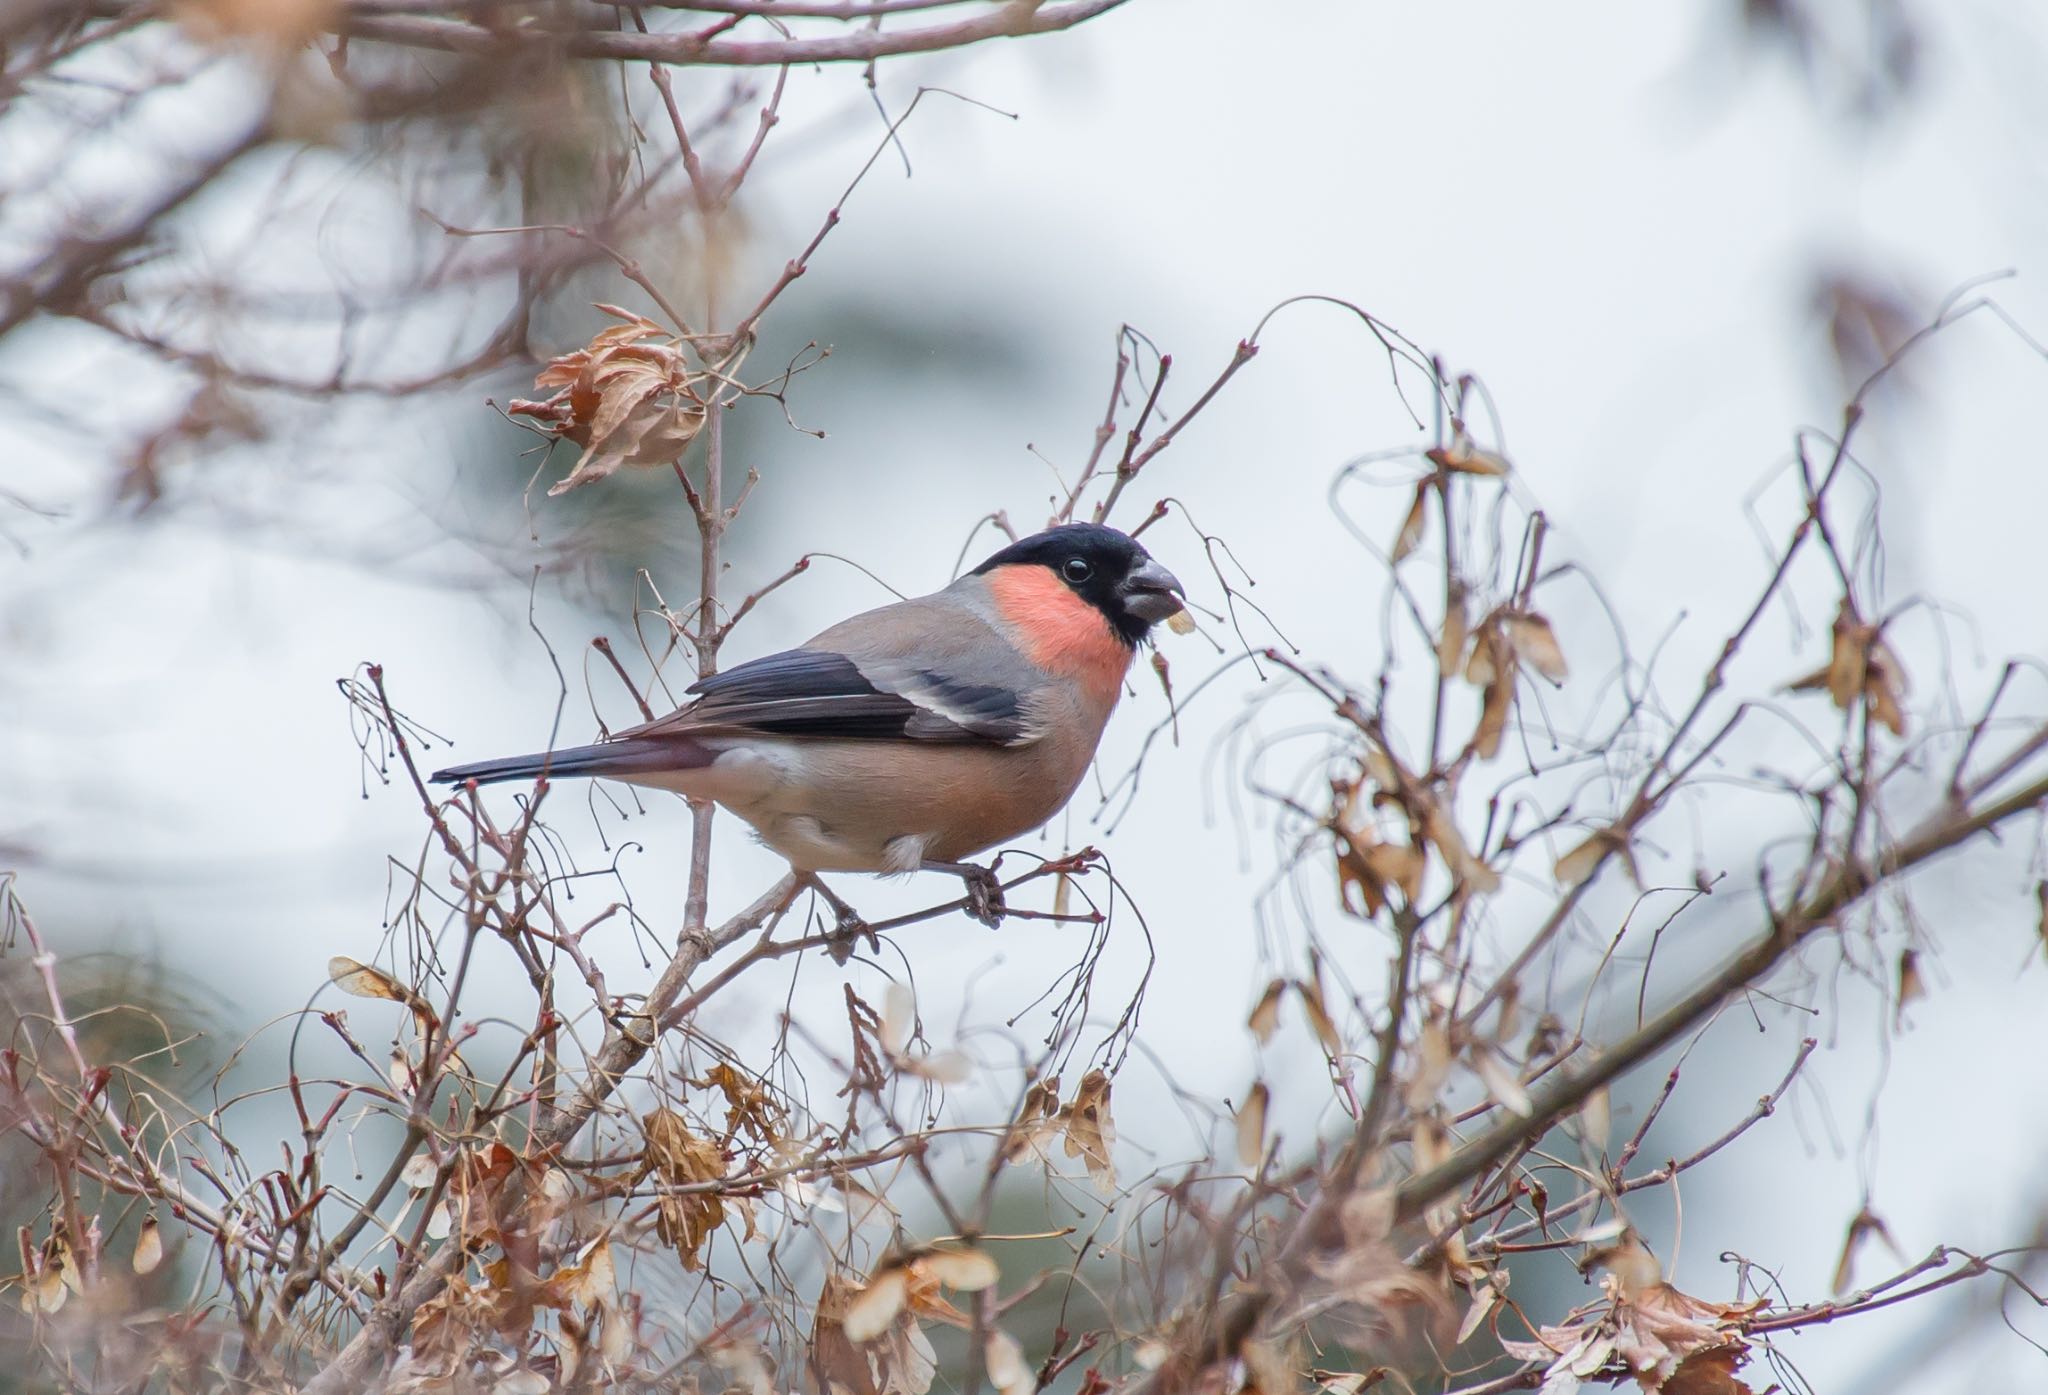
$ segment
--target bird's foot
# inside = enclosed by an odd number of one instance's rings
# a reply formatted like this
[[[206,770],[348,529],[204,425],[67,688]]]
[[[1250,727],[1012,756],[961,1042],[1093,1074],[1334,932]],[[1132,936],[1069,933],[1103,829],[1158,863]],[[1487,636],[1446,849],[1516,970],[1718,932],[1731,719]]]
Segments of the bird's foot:
[[[991,928],[999,926],[1007,912],[1003,886],[993,870],[973,863],[925,863],[927,869],[947,872],[962,879],[966,895],[966,912],[973,919]]]
[[[962,875],[968,902],[967,911],[972,918],[991,928],[999,926],[1007,911],[1003,888],[995,874],[989,869],[971,865]]]
[[[835,964],[843,965],[850,961],[864,938],[870,950],[879,952],[879,939],[869,924],[849,907],[844,907],[838,912],[835,927],[827,936],[826,951]]]
[[[879,952],[879,939],[872,928],[851,905],[842,899],[814,875],[808,879],[811,886],[829,906],[835,917],[835,928],[828,933],[826,949],[835,964],[843,965],[849,961],[864,938],[871,950]]]

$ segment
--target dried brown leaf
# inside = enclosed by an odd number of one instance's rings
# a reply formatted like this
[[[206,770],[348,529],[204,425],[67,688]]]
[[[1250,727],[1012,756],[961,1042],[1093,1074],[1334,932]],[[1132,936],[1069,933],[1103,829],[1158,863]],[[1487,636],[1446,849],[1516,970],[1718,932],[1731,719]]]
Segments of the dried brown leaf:
[[[1427,507],[1433,484],[1433,479],[1426,478],[1416,486],[1411,505],[1395,541],[1391,555],[1392,564],[1398,565],[1419,547],[1425,534],[1427,518]]]
[[[1787,692],[1816,691],[1824,690],[1828,687],[1829,666],[1823,666],[1786,682],[1784,686]]]
[[[1411,1131],[1411,1146],[1415,1172],[1426,1172],[1449,1159],[1451,1152],[1449,1135],[1438,1115],[1433,1112],[1416,1118]]]
[[[877,1272],[847,1305],[842,1322],[846,1337],[855,1344],[870,1341],[894,1324],[903,1309],[908,1290],[909,1272],[906,1266],[891,1265]]]
[[[1510,467],[1506,459],[1498,453],[1479,448],[1460,432],[1448,448],[1432,448],[1425,452],[1426,458],[1447,471],[1485,477],[1502,477],[1509,473]]]
[[[1899,1250],[1884,1221],[1866,1205],[1851,1219],[1831,1282],[1831,1293],[1839,1295],[1849,1292],[1852,1286],[1857,1254],[1865,1243],[1873,1237],[1878,1238],[1896,1254]]]
[[[1020,1119],[1053,1118],[1059,1111],[1060,1079],[1057,1074],[1044,1080],[1033,1081],[1026,1091],[1019,1112]]]
[[[965,1292],[979,1291],[994,1286],[1000,1278],[999,1266],[991,1255],[978,1247],[956,1245],[930,1248],[914,1257],[910,1264],[917,1273],[942,1285]]]
[[[1269,1042],[1277,1029],[1280,1008],[1289,984],[1284,979],[1274,978],[1269,982],[1249,1015],[1247,1025],[1261,1047]],[[2048,945],[2048,883],[2044,883],[2043,905],[2044,945]]]
[[[358,997],[408,1003],[416,996],[413,991],[382,970],[345,956],[335,956],[329,960],[328,969],[330,980],[345,993]]]
[[[727,1373],[727,1395],[775,1395],[775,1380],[767,1352],[756,1342],[718,1342],[708,1347],[705,1354],[713,1367]]]
[[[946,1049],[923,1055],[907,1055],[898,1059],[895,1064],[905,1073],[943,1085],[959,1085],[971,1078],[974,1067],[972,1059],[957,1049]]]
[[[1746,1348],[1747,1344],[1739,1324],[1760,1305],[1761,1300],[1731,1306],[1695,1298],[1659,1281],[1629,1295],[1620,1310],[1617,1351],[1627,1362],[1646,1391],[1668,1391],[1670,1382],[1693,1357],[1733,1347]],[[1703,1362],[1694,1369],[1699,1379],[1709,1379],[1713,1362]]]
[[[1455,1057],[1449,1033],[1441,1013],[1433,1012],[1425,1021],[1417,1037],[1414,1070],[1404,1090],[1404,1101],[1409,1109],[1418,1113],[1429,1109],[1436,1101],[1450,1073]]]
[[[1499,889],[1500,877],[1487,863],[1473,855],[1453,820],[1445,813],[1441,804],[1433,800],[1423,809],[1423,832],[1428,842],[1435,846],[1452,876],[1464,884],[1465,889],[1477,894],[1489,894]]]
[[[1562,684],[1569,675],[1568,665],[1551,624],[1547,618],[1535,612],[1515,612],[1506,618],[1506,635],[1517,659],[1554,684]]]
[[[639,1343],[633,1329],[631,1317],[623,1307],[607,1308],[603,1315],[603,1326],[599,1341],[599,1352],[605,1363],[615,1370],[623,1367],[637,1349]]]
[[[1050,1166],[1048,1148],[1064,1131],[1064,1121],[1060,1104],[1060,1079],[1055,1075],[1045,1080],[1032,1082],[1027,1088],[1016,1120],[1012,1124],[1002,1144],[1005,1162],[1016,1164],[1033,1157]]]
[[[586,1308],[611,1301],[617,1292],[610,1238],[606,1235],[600,1237],[577,1263],[557,1267],[545,1283],[543,1302],[552,1307],[563,1308],[573,1306]]]
[[[940,1281],[927,1272],[921,1263],[914,1260],[907,1265],[908,1281],[905,1306],[906,1316],[943,1321],[962,1330],[972,1328],[973,1318],[942,1296]]]
[[[83,1294],[85,1290],[84,1277],[79,1267],[75,1251],[68,1240],[68,1234],[61,1223],[50,1237],[45,1249],[44,1260],[46,1267],[54,1267],[65,1286],[74,1293]]]
[[[1374,856],[1381,846],[1377,834],[1369,825],[1355,830],[1333,823],[1341,904],[1346,913],[1367,918],[1377,915],[1386,905],[1385,893],[1388,881],[1384,871],[1390,865],[1385,858]]]
[[[1467,1051],[1473,1069],[1487,1089],[1490,1097],[1513,1113],[1525,1118],[1533,1115],[1533,1104],[1516,1071],[1499,1051],[1489,1046],[1476,1044]]]
[[[1827,672],[1827,687],[1834,705],[1846,711],[1863,691],[1868,651],[1868,631],[1860,622],[1850,601],[1845,596],[1832,627],[1832,646]]]
[[[1462,1345],[1474,1336],[1500,1301],[1501,1292],[1494,1282],[1489,1281],[1479,1285],[1472,1298],[1469,1308],[1458,1329],[1454,1345]]]
[[[909,1042],[916,1023],[916,1010],[914,993],[906,984],[892,981],[885,991],[878,1035],[878,1039],[886,1052],[893,1057],[901,1054]]]
[[[159,1223],[154,1213],[144,1216],[131,1257],[131,1270],[138,1275],[145,1275],[154,1271],[161,1263],[164,1251]]]
[[[625,467],[656,467],[677,461],[704,425],[706,406],[700,389],[708,376],[692,368],[687,350],[659,324],[613,306],[597,307],[623,321],[598,333],[586,346],[551,360],[535,377],[537,387],[558,387],[556,394],[542,401],[514,400],[507,411],[528,419],[545,431],[584,447],[571,473],[548,490],[553,496],[606,477]]]
[[[1464,664],[1463,677],[1468,684],[1482,688],[1495,684],[1504,673],[1512,679],[1513,653],[1505,639],[1500,618],[1497,613],[1485,619],[1471,637],[1471,647]]]
[[[1886,727],[1896,736],[1904,737],[1906,728],[1903,703],[1907,688],[1904,670],[1893,651],[1880,638],[1872,637],[1867,655],[1864,688],[1873,720]]]
[[[1001,1395],[1033,1395],[1037,1388],[1035,1375],[1025,1358],[1021,1347],[1015,1339],[1000,1329],[991,1328],[984,1339],[984,1367],[991,1383]]]
[[[1101,1069],[1091,1069],[1083,1078],[1072,1103],[1063,1112],[1066,1156],[1082,1158],[1098,1190],[1105,1194],[1113,1193],[1116,1185],[1113,1158],[1115,1129],[1110,1107],[1111,1080]]]
[[[1252,1085],[1236,1116],[1236,1141],[1238,1158],[1241,1166],[1248,1170],[1256,1170],[1263,1163],[1266,1148],[1265,1139],[1267,1114],[1270,1101],[1270,1090],[1263,1081]]]
[[[642,1125],[645,1138],[644,1165],[672,1187],[714,1181],[724,1176],[725,1164],[717,1143],[696,1137],[681,1116],[663,1106],[643,1116]],[[694,1192],[660,1197],[656,1233],[674,1248],[687,1269],[701,1267],[701,1247],[726,1217],[723,1202],[715,1193]]]
[[[1611,1103],[1608,1087],[1601,1086],[1588,1094],[1578,1112],[1581,1140],[1589,1150],[1596,1154],[1604,1154],[1611,1135]]]
[[[1343,1043],[1341,1035],[1327,1009],[1322,986],[1319,959],[1312,959],[1311,973],[1308,978],[1298,981],[1295,986],[1309,1024],[1326,1055],[1334,1060],[1343,1054]]]
[[[422,1032],[431,1030],[438,1023],[438,1017],[426,999],[409,986],[382,970],[345,956],[335,956],[329,960],[328,969],[331,982],[344,993],[363,998],[397,1002],[407,1007]],[[400,1087],[407,1088],[412,1072],[409,1061],[406,1073],[409,1080]],[[451,1063],[459,1063],[459,1058],[451,1054]]]
[[[1897,964],[1894,1021],[1895,1030],[1902,1026],[1905,1010],[1909,1003],[1925,997],[1927,991],[1919,965],[1919,957],[1917,951],[1909,947],[1901,951]]]
[[[1480,719],[1471,741],[1472,750],[1483,760],[1491,760],[1498,755],[1502,745],[1505,729],[1514,707],[1516,690],[1511,682],[1495,681],[1485,686]]]
[[[941,1084],[960,1084],[971,1076],[974,1064],[964,1053],[954,1050],[914,1054],[906,1050],[917,1020],[914,996],[910,987],[900,983],[891,983],[887,991],[878,1036],[885,1052],[899,1071]]]
[[[1600,829],[1589,835],[1558,858],[1553,868],[1555,880],[1562,886],[1568,888],[1578,886],[1592,877],[1609,852],[1616,846],[1617,836],[1611,829]]]
[[[56,1269],[44,1268],[35,1275],[24,1279],[20,1306],[24,1312],[49,1315],[58,1312],[68,1300],[69,1292],[60,1273]]]
[[[1391,753],[1379,744],[1374,743],[1367,746],[1364,756],[1364,764],[1367,775],[1378,788],[1393,796],[1399,796],[1405,786],[1405,771]]]
[[[1467,611],[1467,590],[1462,582],[1454,582],[1450,587],[1447,606],[1437,642],[1437,660],[1440,674],[1447,680],[1457,672],[1460,659],[1465,652],[1469,631]]]
[[[1794,691],[1813,690],[1825,687],[1836,706],[1846,712],[1859,700],[1867,704],[1871,720],[1902,737],[1906,730],[1904,702],[1909,687],[1902,664],[1883,638],[1880,626],[1863,622],[1850,601],[1844,597],[1834,621],[1829,662],[1824,667],[1791,682],[1787,687]]]
[[[1661,1283],[1663,1278],[1661,1265],[1632,1228],[1627,1228],[1615,1245],[1594,1250],[1584,1257],[1581,1267],[1585,1269],[1596,1267],[1604,1268],[1615,1277],[1622,1294],[1632,1300]]]
[[[1698,1350],[1683,1358],[1669,1377],[1661,1385],[1650,1387],[1663,1395],[1753,1395],[1752,1388],[1734,1374],[1748,1358],[1747,1346],[1739,1342]]]
[[[845,1329],[848,1310],[863,1293],[837,1273],[828,1275],[818,1300],[808,1355],[819,1388],[831,1395],[926,1395],[937,1371],[932,1347],[909,1311],[900,1309],[889,1326],[857,1344]],[[907,1275],[900,1267],[894,1272]]]
[[[1377,842],[1367,849],[1364,858],[1365,869],[1384,887],[1391,886],[1399,889],[1411,907],[1420,896],[1427,864],[1425,854],[1412,844],[1385,842]]]
[[[782,1106],[775,1101],[763,1083],[745,1074],[729,1063],[719,1061],[707,1073],[701,1085],[717,1088],[725,1098],[727,1111],[726,1128],[729,1135],[744,1130],[761,1142],[774,1143],[780,1136],[785,1115]]]

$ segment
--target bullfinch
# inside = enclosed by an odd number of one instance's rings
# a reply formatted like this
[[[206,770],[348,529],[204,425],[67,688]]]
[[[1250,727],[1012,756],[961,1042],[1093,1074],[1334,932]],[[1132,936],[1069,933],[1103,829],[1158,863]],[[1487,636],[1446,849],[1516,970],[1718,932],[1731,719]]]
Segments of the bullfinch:
[[[602,743],[465,765],[435,773],[434,781],[488,783],[547,775],[609,778],[714,801],[745,821],[856,928],[859,920],[815,876],[830,871],[888,873],[938,869],[964,878],[970,914],[992,926],[1002,915],[1000,888],[991,872],[964,859],[1042,825],[1071,797],[1092,759],[1137,648],[1154,625],[1183,609],[1181,584],[1130,536],[1107,526],[1069,523],[1014,542],[942,590],[855,615],[791,649],[749,661],[691,684],[692,703]]]

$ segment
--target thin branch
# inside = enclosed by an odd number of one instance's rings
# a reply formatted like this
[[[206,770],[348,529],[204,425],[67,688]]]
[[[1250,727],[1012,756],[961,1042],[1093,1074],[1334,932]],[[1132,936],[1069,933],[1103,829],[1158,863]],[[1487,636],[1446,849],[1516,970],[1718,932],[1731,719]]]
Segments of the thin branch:
[[[994,39],[1048,34],[1068,29],[1121,6],[1126,0],[1069,0],[1065,3],[1010,3],[971,18],[917,28],[890,30],[863,28],[842,34],[757,40],[744,40],[685,33],[649,33],[531,27],[495,30],[464,21],[419,16],[379,15],[353,10],[344,14],[337,31],[350,37],[443,52],[490,55],[550,45],[573,57],[707,66],[770,67],[834,63],[866,63],[899,55],[950,50]]]

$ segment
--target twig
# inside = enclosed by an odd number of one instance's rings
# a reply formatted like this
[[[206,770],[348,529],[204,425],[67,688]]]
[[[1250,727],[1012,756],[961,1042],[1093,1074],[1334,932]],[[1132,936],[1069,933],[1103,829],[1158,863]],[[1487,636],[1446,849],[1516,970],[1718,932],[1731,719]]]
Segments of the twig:
[[[495,30],[461,20],[345,11],[337,31],[350,37],[445,52],[484,55],[554,45],[571,57],[685,64],[693,66],[783,67],[828,63],[868,63],[886,57],[959,48],[993,39],[1044,34],[1065,30],[1119,7],[1126,0],[1068,0],[1064,3],[1007,4],[971,18],[906,30],[859,29],[843,34],[758,40],[720,38],[688,33],[647,34],[591,29],[520,28]]]

